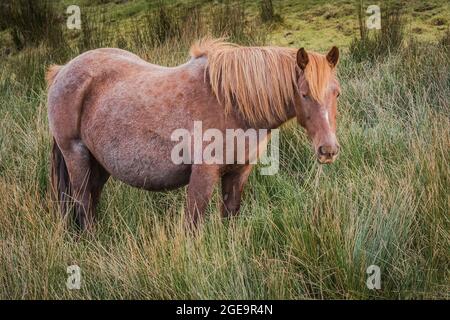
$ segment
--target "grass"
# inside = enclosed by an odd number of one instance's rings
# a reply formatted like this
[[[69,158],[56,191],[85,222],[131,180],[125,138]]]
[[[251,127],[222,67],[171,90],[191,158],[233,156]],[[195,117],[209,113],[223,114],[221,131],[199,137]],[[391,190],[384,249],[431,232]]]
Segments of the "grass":
[[[46,93],[43,77],[45,65],[75,55],[81,48],[81,39],[63,53],[56,53],[44,44],[27,48],[1,61],[0,78],[0,299],[104,299],[108,298],[169,299],[291,299],[440,298],[449,299],[450,263],[448,251],[450,244],[449,202],[450,122],[449,115],[450,77],[450,61],[448,39],[439,44],[414,40],[381,60],[359,61],[344,53],[339,66],[339,76],[342,92],[339,104],[338,135],[343,151],[337,162],[330,166],[320,166],[315,161],[304,133],[294,122],[285,125],[281,134],[280,171],[276,176],[261,176],[256,169],[252,174],[244,196],[241,217],[231,221],[221,221],[218,216],[219,194],[215,193],[206,221],[197,237],[188,236],[182,228],[185,189],[164,193],[149,193],[132,188],[112,179],[108,182],[101,201],[96,232],[78,239],[58,216],[56,205],[50,199],[48,172],[51,138],[48,128],[46,110]],[[125,31],[122,36],[126,47],[138,52],[151,62],[174,66],[186,61],[191,34],[186,38],[170,37],[161,44],[135,47],[136,43]],[[374,263],[381,268],[382,289],[373,291],[366,288],[366,268]],[[73,264],[80,265],[82,272],[82,290],[68,290],[66,268]],[[250,28],[247,35],[239,40],[248,43],[262,41]],[[305,7],[316,10],[323,6],[305,1]],[[93,31],[93,42],[86,42],[88,47],[99,42]],[[274,1],[275,8],[286,22],[286,17]],[[277,26],[268,38],[277,33]],[[330,46],[324,38],[323,47]]]
[[[63,26],[60,22],[57,12],[53,6],[53,3],[47,0],[36,1],[24,0],[19,0],[15,1],[7,1],[1,4],[0,17],[1,21],[0,30],[4,28],[9,27],[12,40],[16,48],[20,50],[24,48],[26,44],[37,44],[42,41],[48,42],[53,45],[64,40],[63,37]]]
[[[275,13],[275,22],[267,36],[270,43],[283,46],[304,47],[311,50],[328,51],[331,44],[346,48],[350,44],[358,30],[358,11],[355,0],[336,0],[332,1],[320,0],[272,0]],[[200,0],[163,0],[159,1],[149,0],[109,1],[96,1],[79,0],[78,3],[83,10],[98,9],[108,13],[107,25],[113,30],[122,30],[126,33],[134,33],[136,21],[145,24],[146,9],[153,7],[155,3],[163,3],[173,6],[193,6],[200,3],[206,12],[223,3],[236,2],[231,0],[218,1]],[[450,20],[450,4],[439,0],[428,0],[424,2],[420,0],[397,0],[393,1],[383,0],[378,3],[382,6],[387,3],[400,4],[407,20],[406,32],[415,36],[419,41],[434,41],[444,35]],[[246,16],[250,18],[259,18],[261,14],[261,4],[267,0],[247,0],[239,2],[246,7]],[[13,47],[13,40],[2,30],[0,21],[0,39],[9,47]],[[59,0],[57,6],[60,14],[64,13],[66,7],[74,3],[66,0]],[[362,0],[364,8],[373,3]],[[68,37],[72,36],[75,32],[69,32]]]
[[[351,42],[354,36],[358,31],[358,10],[356,4],[361,2],[364,9],[373,4],[377,4],[382,7],[388,4],[398,4],[404,12],[407,23],[405,32],[412,34],[420,41],[432,41],[443,36],[446,30],[445,25],[438,26],[434,20],[439,17],[450,23],[450,5],[441,1],[429,0],[425,2],[417,0],[407,1],[403,0],[389,1],[384,0],[379,2],[343,0],[330,1],[322,0],[318,1],[306,0],[301,1],[291,0],[273,1],[283,19],[283,23],[276,26],[269,36],[269,41],[280,45],[310,48],[316,50],[329,50],[332,44],[342,47],[347,47]]]

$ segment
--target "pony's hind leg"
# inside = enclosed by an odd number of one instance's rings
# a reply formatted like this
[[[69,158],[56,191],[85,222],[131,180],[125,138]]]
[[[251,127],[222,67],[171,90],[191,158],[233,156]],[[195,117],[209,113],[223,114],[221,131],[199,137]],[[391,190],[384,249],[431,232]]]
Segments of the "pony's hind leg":
[[[91,171],[90,180],[91,186],[90,190],[91,194],[91,209],[95,212],[97,205],[99,201],[102,190],[110,175],[98,162],[95,158],[91,156]]]
[[[70,179],[72,200],[74,203],[75,218],[78,226],[83,230],[92,229],[95,216],[95,209],[102,189],[109,176],[102,166],[98,163],[81,140],[75,140],[68,144],[68,147],[61,149],[65,160]]]

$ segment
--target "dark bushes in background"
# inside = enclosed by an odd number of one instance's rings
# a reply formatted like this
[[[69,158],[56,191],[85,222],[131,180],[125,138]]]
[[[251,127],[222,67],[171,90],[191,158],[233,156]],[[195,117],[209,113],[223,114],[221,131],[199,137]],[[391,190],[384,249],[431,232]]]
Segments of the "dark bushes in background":
[[[182,31],[184,18],[181,8],[169,7],[162,2],[159,2],[154,10],[150,10],[146,15],[146,20],[147,30],[151,44],[156,45],[164,43],[167,39],[175,37],[180,37]]]
[[[246,20],[245,15],[245,9],[243,5],[239,3],[232,3],[228,1],[223,4],[218,5],[213,7],[211,14],[211,18],[212,22],[211,24],[212,32],[215,36],[222,36],[226,35],[233,39],[240,39],[244,37]]]
[[[258,42],[262,37],[261,27],[257,28],[254,21],[248,21],[246,18],[245,5],[238,1],[232,1],[228,0],[219,3],[215,3],[205,8],[202,6],[200,1],[193,4],[180,4],[176,6],[166,4],[162,1],[155,3],[148,7],[147,11],[144,15],[144,19],[136,20],[133,24],[131,33],[124,37],[122,37],[121,46],[126,45],[130,49],[148,50],[162,45],[170,40],[182,43],[187,43],[204,36],[211,35],[218,37],[228,37],[230,41],[236,41],[244,44]]]
[[[62,18],[57,12],[52,1],[48,0],[7,0],[4,2],[2,1],[0,13],[0,29],[9,28],[13,42],[18,51],[29,45],[36,45],[42,42],[45,42],[51,45],[60,45],[64,39],[63,34],[63,27]]]
[[[281,21],[281,16],[278,14],[276,14],[272,0],[261,0],[260,3],[260,17],[263,23],[264,22],[276,22]]]
[[[129,35],[132,42],[130,46],[142,49],[147,49],[159,46],[163,44],[170,39],[181,39],[189,33],[194,33],[201,24],[200,8],[196,6],[191,7],[185,6],[169,6],[160,1],[155,5],[148,8],[144,16],[143,23],[137,19],[133,24],[133,32]]]
[[[450,26],[446,31],[444,35],[440,40],[440,43],[443,48],[447,50],[449,50],[450,48]]]
[[[146,12],[132,23],[131,28],[123,28],[111,22],[114,18],[101,9],[86,7],[82,12],[81,30],[70,30],[66,28],[64,11],[57,7],[49,0],[36,1],[32,0],[9,0],[0,4],[5,9],[0,12],[0,27],[9,30],[19,55],[10,57],[14,60],[23,60],[23,66],[15,68],[11,65],[14,78],[27,86],[36,88],[45,85],[43,78],[45,67],[52,63],[64,63],[71,58],[85,51],[101,47],[118,47],[136,52],[144,57],[163,46],[176,46],[178,51],[173,53],[186,55],[187,49],[194,40],[207,35],[219,37],[228,37],[230,41],[246,44],[262,44],[264,40],[264,26],[259,23],[258,19],[246,19],[245,4],[238,1],[228,0],[204,6],[202,1],[186,4],[173,5],[162,1],[155,2],[149,1]],[[37,81],[28,81],[30,76]],[[61,17],[56,13],[61,12]]]
[[[113,39],[112,40],[113,31],[109,26],[109,17],[105,13],[98,10],[90,10],[85,12],[82,21],[82,28],[78,37],[74,42],[77,48],[79,53],[92,49],[97,48],[114,46]],[[66,48],[72,51],[70,48]]]

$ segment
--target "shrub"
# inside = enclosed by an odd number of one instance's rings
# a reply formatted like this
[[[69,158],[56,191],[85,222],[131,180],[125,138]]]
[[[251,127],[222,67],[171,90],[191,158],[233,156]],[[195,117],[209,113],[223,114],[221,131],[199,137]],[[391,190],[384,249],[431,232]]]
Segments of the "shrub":
[[[444,35],[440,40],[439,42],[440,44],[443,48],[448,50],[450,47],[450,27],[449,27],[444,34]]]
[[[182,5],[177,7],[164,4],[163,2],[158,2],[155,7],[148,8],[144,16],[144,21],[135,20],[133,24],[133,31],[130,38],[133,46],[140,49],[150,49],[164,44],[170,39],[180,40],[181,41],[187,38],[199,37],[201,34],[200,28],[203,28],[202,17],[199,6],[190,7],[186,5]]]
[[[372,35],[366,27],[364,12],[361,3],[358,7],[358,15],[360,38],[354,38],[350,45],[349,50],[351,57],[357,61],[369,60],[373,60],[384,57],[400,48],[403,42],[404,36],[404,29],[405,21],[400,9],[396,7],[387,7],[381,10],[381,30],[376,30]]]
[[[246,13],[245,6],[241,2],[225,1],[224,3],[218,4],[212,7],[208,15],[211,19],[210,23],[212,34],[217,37],[227,37],[231,41],[243,44],[254,44],[263,42],[264,32],[260,25],[257,26],[254,21],[248,21],[246,18]]]
[[[77,40],[77,48],[80,53],[88,50],[103,47],[113,46],[111,29],[108,25],[108,18],[105,13],[97,10],[90,10],[92,11],[87,11],[82,21],[82,28],[79,36]]]
[[[274,22],[281,21],[281,19],[280,15],[275,13],[273,2],[272,0],[261,0],[260,3],[260,17],[263,22]]]
[[[63,34],[61,20],[52,2],[48,0],[35,1],[33,0],[7,0],[2,6],[0,13],[1,28],[9,28],[16,49],[20,50],[29,45],[36,45],[42,42],[47,42],[52,45],[60,45],[64,39]]]

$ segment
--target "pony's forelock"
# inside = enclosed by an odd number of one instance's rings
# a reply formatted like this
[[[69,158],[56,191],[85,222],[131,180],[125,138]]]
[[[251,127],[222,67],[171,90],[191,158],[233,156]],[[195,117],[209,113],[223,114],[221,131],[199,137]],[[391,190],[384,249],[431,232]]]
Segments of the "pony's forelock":
[[[326,91],[331,78],[334,77],[334,69],[330,65],[324,55],[313,52],[308,52],[308,57],[309,61],[305,69],[305,78],[308,83],[311,96],[320,103],[324,103],[325,95]]]

